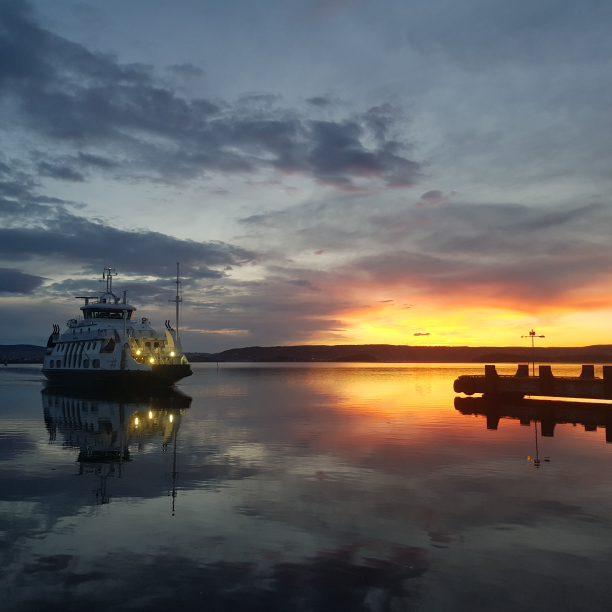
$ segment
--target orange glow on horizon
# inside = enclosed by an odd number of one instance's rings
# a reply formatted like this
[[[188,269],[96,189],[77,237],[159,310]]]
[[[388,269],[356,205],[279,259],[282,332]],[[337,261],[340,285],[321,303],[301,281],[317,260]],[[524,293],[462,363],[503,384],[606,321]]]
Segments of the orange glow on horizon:
[[[431,302],[417,302],[415,306],[406,307],[401,304],[410,303],[411,299],[387,301],[342,312],[336,315],[341,322],[341,332],[321,332],[307,344],[380,344],[426,346],[530,346],[530,342],[520,337],[533,328],[546,337],[540,341],[539,346],[585,346],[597,344],[612,344],[612,308],[609,302],[591,301],[585,297],[578,309],[567,303],[543,306],[530,312],[525,309],[486,307],[463,304],[453,306]]]
[[[431,276],[408,269],[399,279],[396,271],[377,276],[373,273],[347,274],[342,270],[316,283],[324,294],[344,306],[316,318],[326,321],[334,319],[334,330],[314,332],[306,344],[382,344],[428,346],[531,346],[522,336],[533,328],[546,337],[540,341],[540,346],[582,346],[612,343],[612,328],[608,333],[609,323],[612,318],[612,278],[604,274],[583,283],[562,283],[560,278],[548,278],[545,286],[529,279],[529,262],[525,262],[525,278],[504,279],[502,270],[498,277],[483,273],[483,278],[468,278],[463,283],[450,275]]]

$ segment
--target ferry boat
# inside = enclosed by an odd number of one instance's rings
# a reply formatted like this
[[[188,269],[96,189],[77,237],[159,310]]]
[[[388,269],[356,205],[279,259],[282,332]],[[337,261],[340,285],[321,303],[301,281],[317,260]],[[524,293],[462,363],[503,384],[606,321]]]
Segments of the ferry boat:
[[[60,325],[55,325],[48,341],[42,372],[50,382],[69,386],[102,385],[108,388],[132,387],[142,385],[154,387],[169,387],[193,373],[183,352],[179,335],[179,305],[182,300],[179,294],[179,264],[177,264],[176,295],[176,319],[175,328],[167,319],[163,332],[154,329],[146,317],[134,318],[136,307],[128,303],[126,290],[121,298],[112,292],[112,280],[117,274],[113,268],[104,269],[102,282],[106,282],[106,291],[100,296],[77,296],[76,299],[83,299],[82,315],[77,318],[68,320],[66,332],[60,333]]]

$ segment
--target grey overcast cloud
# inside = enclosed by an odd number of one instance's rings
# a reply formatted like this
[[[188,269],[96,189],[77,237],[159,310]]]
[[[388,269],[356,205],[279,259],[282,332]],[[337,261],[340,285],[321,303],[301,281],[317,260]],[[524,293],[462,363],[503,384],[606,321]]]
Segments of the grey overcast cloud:
[[[550,345],[598,344],[612,310],[608,302],[612,285],[611,192],[612,2],[413,1],[317,0],[246,2],[139,0],[126,2],[4,0],[0,5],[0,311],[4,343],[44,343],[53,323],[64,323],[79,307],[73,296],[100,290],[98,278],[104,265],[118,269],[117,288],[126,289],[140,313],[158,323],[172,316],[172,278],[176,260],[182,263],[185,349],[210,352],[238,346],[310,343],[515,344],[528,325],[554,331]]]

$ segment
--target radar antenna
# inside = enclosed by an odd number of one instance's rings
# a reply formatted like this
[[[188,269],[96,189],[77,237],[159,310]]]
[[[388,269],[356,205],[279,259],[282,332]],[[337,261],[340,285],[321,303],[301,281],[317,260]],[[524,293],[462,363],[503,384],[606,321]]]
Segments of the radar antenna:
[[[106,282],[107,286],[106,293],[112,294],[112,278],[117,275],[117,274],[114,268],[109,267],[103,269],[103,278],[98,282]]]

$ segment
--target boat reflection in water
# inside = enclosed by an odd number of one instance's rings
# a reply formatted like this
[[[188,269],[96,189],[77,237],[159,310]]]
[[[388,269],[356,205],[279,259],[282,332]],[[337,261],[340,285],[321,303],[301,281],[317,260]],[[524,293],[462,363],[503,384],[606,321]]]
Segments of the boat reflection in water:
[[[487,429],[497,430],[500,419],[506,418],[519,420],[521,425],[529,426],[532,421],[541,423],[541,436],[546,437],[553,437],[556,424],[582,424],[586,431],[596,431],[598,427],[605,428],[605,438],[608,443],[612,442],[612,404],[588,402],[530,399],[516,400],[506,400],[502,397],[455,397],[454,401],[455,409],[465,415],[481,415],[487,418]]]
[[[112,477],[121,478],[125,465],[131,462],[134,449],[141,450],[149,442],[159,439],[165,452],[172,443],[174,456],[172,476],[173,513],[176,494],[176,444],[182,416],[190,406],[192,398],[172,389],[164,390],[111,393],[100,391],[84,392],[50,385],[42,391],[42,399],[45,423],[50,443],[61,443],[63,447],[77,451],[78,474],[92,474],[100,478],[99,485],[95,491],[97,504],[107,504],[110,498],[107,488],[107,478]]]

